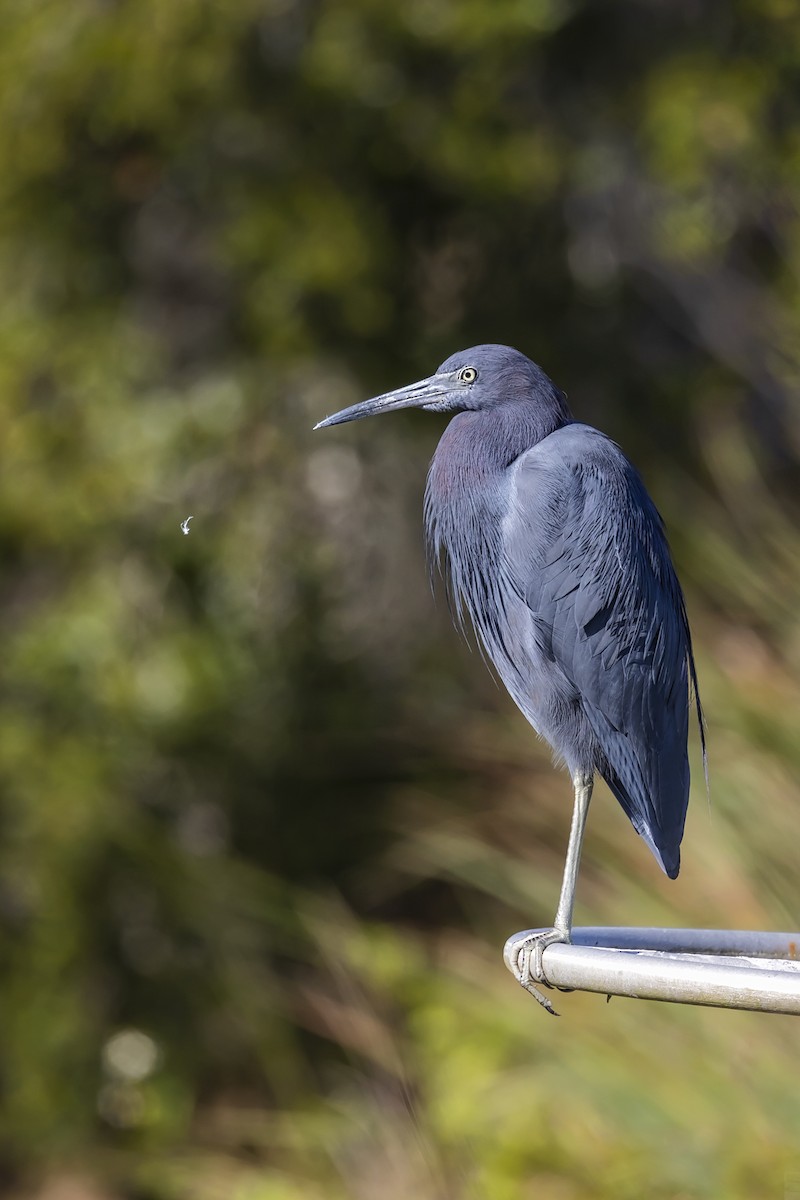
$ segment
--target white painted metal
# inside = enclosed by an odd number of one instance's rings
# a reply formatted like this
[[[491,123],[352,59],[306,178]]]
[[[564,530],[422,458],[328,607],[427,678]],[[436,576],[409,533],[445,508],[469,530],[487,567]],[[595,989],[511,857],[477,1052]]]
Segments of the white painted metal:
[[[691,1004],[800,1015],[800,933],[624,927],[611,928],[587,927],[572,929],[572,944],[555,943],[545,948],[542,963],[547,983],[562,990],[583,990],[605,994]],[[527,934],[540,931],[526,931],[510,937],[505,950]],[[506,965],[515,973],[511,960],[506,956]]]

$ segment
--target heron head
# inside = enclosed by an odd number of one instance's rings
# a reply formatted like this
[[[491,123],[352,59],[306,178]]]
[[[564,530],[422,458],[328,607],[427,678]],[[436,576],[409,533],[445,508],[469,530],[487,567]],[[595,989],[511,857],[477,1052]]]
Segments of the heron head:
[[[547,396],[548,400],[561,395],[543,371],[523,354],[507,346],[489,344],[476,346],[450,356],[432,376],[349,407],[319,422],[317,429],[405,408],[421,408],[428,411],[450,413],[491,408],[518,399],[536,400],[537,396]]]

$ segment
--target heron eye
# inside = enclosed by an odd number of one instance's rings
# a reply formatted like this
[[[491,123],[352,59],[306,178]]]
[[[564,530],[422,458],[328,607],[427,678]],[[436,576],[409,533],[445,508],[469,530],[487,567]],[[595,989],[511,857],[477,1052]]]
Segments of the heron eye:
[[[469,384],[473,383],[477,378],[478,373],[476,369],[472,367],[464,367],[459,373],[458,377],[460,381]]]

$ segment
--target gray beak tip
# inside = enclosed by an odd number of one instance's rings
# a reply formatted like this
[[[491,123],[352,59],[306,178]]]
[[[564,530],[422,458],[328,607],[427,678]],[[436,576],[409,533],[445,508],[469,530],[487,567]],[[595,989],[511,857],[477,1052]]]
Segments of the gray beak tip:
[[[314,426],[315,430],[361,419],[365,417],[411,407],[424,408],[432,400],[446,394],[447,388],[438,377],[432,377],[389,393],[384,394],[351,406],[323,419]]]

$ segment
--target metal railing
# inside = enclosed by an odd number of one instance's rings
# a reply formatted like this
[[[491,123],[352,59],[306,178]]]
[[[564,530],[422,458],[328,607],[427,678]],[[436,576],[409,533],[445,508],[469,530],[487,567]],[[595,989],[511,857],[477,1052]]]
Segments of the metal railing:
[[[784,1014],[800,1014],[800,933],[630,927],[582,927],[573,929],[571,944],[553,943],[543,951],[542,965],[546,983],[561,990],[582,990],[609,995]],[[545,930],[531,930],[516,934],[507,941],[507,948],[523,937]],[[506,956],[506,965],[513,971],[511,962]]]

